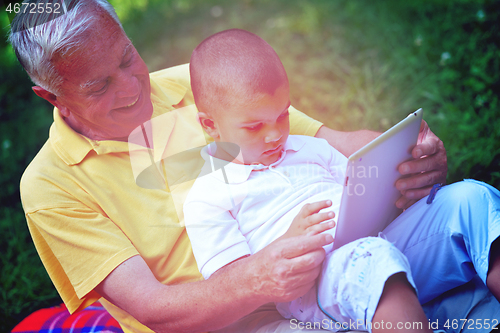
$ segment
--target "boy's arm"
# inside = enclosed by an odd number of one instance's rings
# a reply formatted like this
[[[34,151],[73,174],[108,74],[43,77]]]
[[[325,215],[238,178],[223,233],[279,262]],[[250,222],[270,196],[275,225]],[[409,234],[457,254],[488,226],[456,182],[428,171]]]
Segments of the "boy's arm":
[[[191,242],[194,255],[199,269],[205,279],[208,279],[211,275],[225,266],[252,253],[246,239],[240,230],[238,223],[228,211],[219,206],[213,201],[204,202],[189,202],[188,200],[184,206],[184,213],[187,233]],[[216,199],[225,196],[219,192],[211,193],[206,197],[212,196]]]

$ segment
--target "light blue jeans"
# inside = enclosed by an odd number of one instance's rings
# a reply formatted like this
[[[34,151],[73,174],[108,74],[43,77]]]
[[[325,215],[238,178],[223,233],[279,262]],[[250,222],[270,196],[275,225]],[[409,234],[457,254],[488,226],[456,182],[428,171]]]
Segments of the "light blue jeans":
[[[393,243],[408,258],[413,279],[417,287],[419,299],[430,321],[449,332],[458,332],[463,327],[462,331],[479,332],[492,330],[485,328],[484,320],[489,319],[490,324],[500,321],[500,305],[485,286],[489,263],[490,245],[500,236],[500,192],[491,186],[474,180],[466,180],[442,187],[437,193],[432,203],[427,205],[425,197],[405,211],[384,230],[381,236]],[[472,325],[470,321],[464,324],[464,320],[471,317],[479,320]]]

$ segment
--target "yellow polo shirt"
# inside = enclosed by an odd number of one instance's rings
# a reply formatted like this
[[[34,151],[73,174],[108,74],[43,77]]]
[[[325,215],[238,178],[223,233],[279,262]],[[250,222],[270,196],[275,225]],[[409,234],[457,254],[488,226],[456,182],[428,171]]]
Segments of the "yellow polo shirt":
[[[26,170],[21,181],[21,197],[31,235],[45,268],[70,312],[76,312],[102,297],[93,290],[117,266],[134,255],[141,255],[158,280],[166,285],[201,280],[179,210],[183,195],[177,195],[164,182],[162,186],[150,186],[144,172],[147,166],[140,157],[146,154],[153,156],[159,167],[160,176],[171,181],[167,171],[171,157],[183,151],[206,144],[209,137],[204,133],[196,120],[196,111],[189,83],[189,70],[186,64],[150,74],[154,110],[152,120],[162,119],[154,124],[151,135],[154,149],[118,141],[100,141],[92,140],[73,131],[62,118],[58,110],[54,109],[54,122],[51,127],[48,140]],[[291,133],[314,136],[322,124],[291,108]],[[102,299],[103,304],[120,323],[125,331],[151,332],[125,312]],[[173,180],[177,184],[183,181]]]

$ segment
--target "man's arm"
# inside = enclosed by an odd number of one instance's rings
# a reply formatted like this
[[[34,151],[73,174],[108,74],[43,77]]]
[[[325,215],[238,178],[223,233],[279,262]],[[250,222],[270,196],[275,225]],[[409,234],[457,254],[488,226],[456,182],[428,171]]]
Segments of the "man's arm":
[[[271,301],[280,302],[292,300],[303,295],[313,286],[321,268],[325,253],[322,246],[333,242],[331,235],[320,235],[292,238],[273,243],[264,249],[251,256],[238,260],[216,272],[208,280],[177,285],[164,285],[158,282],[145,262],[140,256],[132,257],[121,264],[96,287],[96,291],[109,301],[119,307],[156,332],[196,332],[214,330],[226,326],[254,310],[259,306]]]
[[[446,182],[447,168],[447,160],[446,151],[442,142],[429,128],[426,122],[422,121],[417,145],[413,148],[412,152],[413,160],[402,163],[399,167],[399,172],[403,175],[410,175],[409,177],[397,180],[396,187],[401,191],[402,196],[396,203],[397,207],[406,209],[420,199],[429,194],[433,184]],[[350,132],[342,132],[333,130],[323,125],[317,133],[316,137],[325,139],[334,147],[347,157],[378,136],[381,133],[365,130]]]
[[[362,130],[350,132],[346,132],[338,131],[331,129],[323,125],[318,131],[314,137],[321,138],[327,140],[329,144],[335,148],[341,153],[348,158],[352,154],[371,141],[380,135],[382,133],[366,130]]]

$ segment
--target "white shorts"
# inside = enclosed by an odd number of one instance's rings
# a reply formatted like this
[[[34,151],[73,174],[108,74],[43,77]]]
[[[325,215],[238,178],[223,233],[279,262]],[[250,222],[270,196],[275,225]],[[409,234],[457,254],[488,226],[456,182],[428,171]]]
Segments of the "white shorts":
[[[450,332],[467,332],[471,333],[490,332],[492,327],[487,328],[486,319],[489,325],[500,321],[500,304],[489,291],[485,285],[489,261],[489,253],[492,242],[500,236],[500,191],[484,183],[468,180],[443,187],[437,193],[433,202],[427,205],[425,197],[405,211],[383,231],[384,236],[403,252],[411,266],[412,278],[407,274],[408,279],[416,283],[419,297],[432,329]],[[269,333],[308,332],[319,332],[324,331],[321,327],[303,324],[281,319],[278,313],[272,309],[272,305],[266,305],[266,309],[260,308],[227,328],[222,332]],[[309,302],[313,311],[316,294],[313,290],[301,298],[303,302]],[[334,269],[342,263],[337,258],[322,266],[324,271],[330,265]],[[287,311],[286,304],[280,303],[279,307]],[[361,292],[351,292],[357,299]],[[461,329],[464,319],[468,320],[463,330]],[[325,301],[320,292],[320,304]],[[363,301],[371,306],[373,300]],[[319,284],[328,282],[323,278]],[[348,293],[343,298],[351,299]],[[475,324],[469,329],[470,322]],[[453,327],[459,322],[458,329]],[[350,330],[358,328],[350,326]],[[478,322],[482,328],[477,327]]]
[[[277,310],[286,318],[293,318],[303,323],[311,323],[312,327],[335,331],[350,329],[371,331],[371,322],[383,290],[385,283],[389,277],[397,273],[404,272],[411,285],[415,286],[411,276],[409,263],[404,255],[394,246],[389,242],[379,237],[366,237],[345,245],[327,255],[323,264],[321,276],[316,286],[303,296],[291,302],[283,303],[277,303]]]

